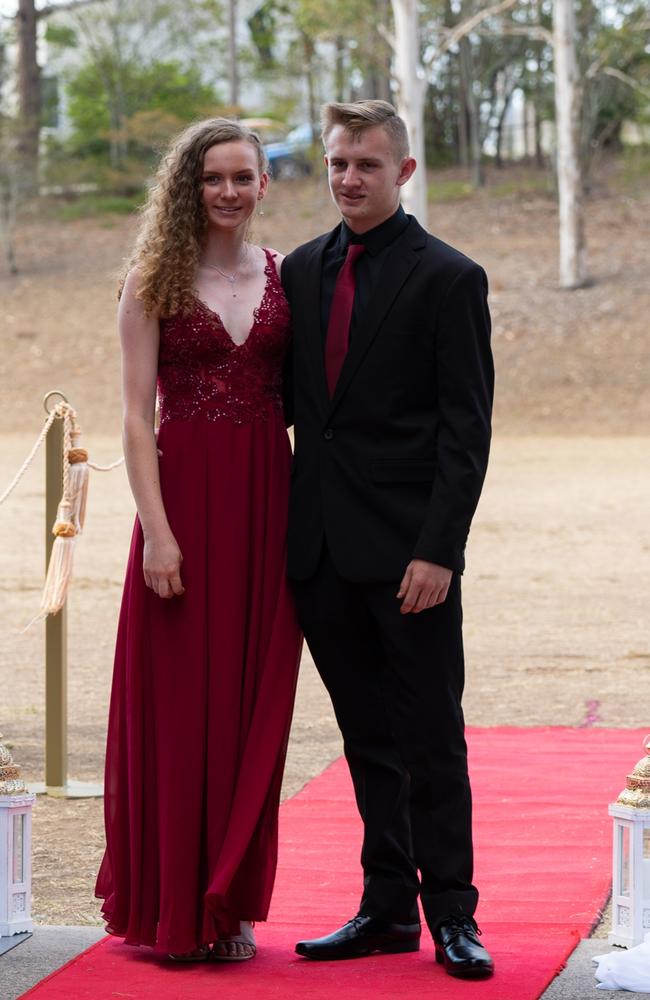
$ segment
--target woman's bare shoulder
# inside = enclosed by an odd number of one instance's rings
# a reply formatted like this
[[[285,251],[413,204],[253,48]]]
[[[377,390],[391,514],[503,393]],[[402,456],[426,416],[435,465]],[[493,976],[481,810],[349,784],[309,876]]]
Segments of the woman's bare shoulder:
[[[274,261],[278,275],[280,275],[282,263],[284,259],[285,255],[274,249],[267,246],[266,250],[272,257]]]
[[[157,309],[146,310],[140,294],[144,279],[144,272],[140,265],[136,264],[127,271],[119,293],[120,303],[120,314],[149,319],[158,319]]]

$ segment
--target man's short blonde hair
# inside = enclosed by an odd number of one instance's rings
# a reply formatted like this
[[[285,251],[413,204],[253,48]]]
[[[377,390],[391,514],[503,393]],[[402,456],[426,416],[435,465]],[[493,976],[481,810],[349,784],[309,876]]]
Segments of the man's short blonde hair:
[[[357,140],[366,129],[376,126],[381,126],[388,136],[398,162],[409,155],[409,145],[408,134],[405,122],[398,114],[394,106],[387,101],[379,100],[366,100],[350,103],[339,103],[331,102],[323,105],[321,111],[321,134],[324,145],[326,146],[328,137],[334,127],[340,125]]]

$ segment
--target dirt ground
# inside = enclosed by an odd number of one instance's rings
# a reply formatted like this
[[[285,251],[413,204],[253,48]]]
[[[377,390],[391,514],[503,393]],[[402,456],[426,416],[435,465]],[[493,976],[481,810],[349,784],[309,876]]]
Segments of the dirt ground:
[[[550,197],[538,194],[485,195],[431,205],[430,229],[483,263],[490,277],[498,383],[493,456],[483,498],[471,534],[464,588],[468,679],[465,706],[469,724],[650,726],[647,695],[650,665],[647,599],[650,576],[650,525],[647,516],[650,481],[650,377],[647,363],[650,292],[646,279],[650,198],[603,187],[588,205],[588,247],[593,286],[571,293],[557,291],[555,207]],[[2,309],[0,493],[26,455],[42,423],[41,397],[49,388],[63,388],[77,409],[93,461],[108,462],[120,455],[118,369],[113,279],[133,233],[134,220],[106,218],[62,224],[45,218],[28,220],[18,245],[22,272],[16,278],[0,275]],[[69,602],[69,774],[78,779],[100,779],[114,635],[133,509],[123,468],[110,473],[92,473],[86,533],[77,545],[74,587]],[[43,565],[43,458],[41,454],[0,512],[5,571],[0,582],[0,725],[28,779],[43,778],[43,627],[22,631],[38,605]],[[99,913],[91,891],[103,846],[101,800],[56,800],[40,797],[34,815],[34,916],[46,923],[95,923]],[[292,794],[341,751],[329,703],[305,651],[283,794]],[[260,241],[285,251],[336,221],[323,185],[277,183],[258,226]],[[641,755],[641,747],[630,746],[630,764]]]

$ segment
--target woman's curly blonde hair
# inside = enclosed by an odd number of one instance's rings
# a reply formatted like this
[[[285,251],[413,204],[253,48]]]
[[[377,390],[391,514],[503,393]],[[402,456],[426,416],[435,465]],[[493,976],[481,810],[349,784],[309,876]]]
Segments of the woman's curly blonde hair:
[[[142,302],[147,316],[156,310],[163,319],[178,313],[189,314],[195,305],[195,279],[207,229],[207,218],[201,197],[203,162],[208,149],[217,144],[234,141],[249,141],[256,150],[260,174],[266,171],[267,161],[261,141],[257,134],[237,122],[224,118],[214,118],[197,122],[185,129],[173,142],[161,161],[142,213],[141,226],[119,290],[120,295],[126,275],[133,267],[138,267],[139,277],[137,296]]]

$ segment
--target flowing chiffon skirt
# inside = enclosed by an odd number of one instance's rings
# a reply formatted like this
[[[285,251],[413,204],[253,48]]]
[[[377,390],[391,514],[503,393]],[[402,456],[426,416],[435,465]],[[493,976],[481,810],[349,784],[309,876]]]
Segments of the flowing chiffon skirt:
[[[142,569],[143,533],[136,519],[127,571],[118,632],[107,741],[105,808],[107,847],[96,885],[109,932],[125,937],[127,943],[149,945],[161,952],[186,952],[228,933],[239,933],[239,921],[266,919],[276,869],[278,806],[301,644],[301,639],[285,574],[285,548],[290,448],[281,414],[273,409],[267,418],[244,423],[201,418],[163,423],[158,441],[163,499],[169,522],[181,549],[184,596],[163,600],[145,586]]]

